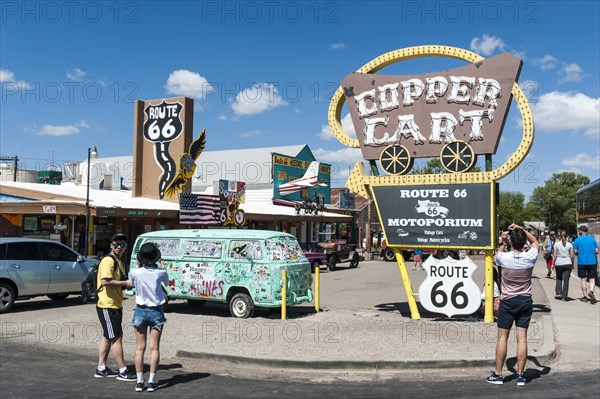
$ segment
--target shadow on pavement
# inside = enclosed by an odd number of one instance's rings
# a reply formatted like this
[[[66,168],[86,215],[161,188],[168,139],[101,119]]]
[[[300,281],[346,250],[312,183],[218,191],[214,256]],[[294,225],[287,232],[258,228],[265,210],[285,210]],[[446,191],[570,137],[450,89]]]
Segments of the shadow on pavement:
[[[167,379],[161,379],[158,383],[160,389],[174,386],[180,384],[190,383],[191,382],[209,377],[212,374],[206,373],[201,373],[194,372],[190,373],[183,373],[175,375]]]
[[[525,378],[529,381],[537,379],[544,375],[548,375],[552,368],[548,366],[541,365],[538,360],[535,356],[528,356],[527,358],[528,362],[532,362],[539,368],[533,368],[527,367],[524,374]],[[506,360],[506,365],[508,370],[514,374],[506,378],[505,377],[505,382],[510,381],[516,379],[516,375],[517,371],[516,366],[517,361],[516,357],[511,357]]]

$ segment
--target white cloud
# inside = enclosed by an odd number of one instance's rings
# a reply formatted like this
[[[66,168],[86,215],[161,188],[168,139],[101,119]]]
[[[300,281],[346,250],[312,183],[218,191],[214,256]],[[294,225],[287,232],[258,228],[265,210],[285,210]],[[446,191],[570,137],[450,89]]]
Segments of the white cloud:
[[[348,136],[352,138],[357,138],[356,133],[349,113],[343,117],[341,122],[343,130]],[[321,131],[318,135],[319,139],[327,141],[329,140],[336,139],[329,125],[322,125]]]
[[[567,64],[563,66],[559,72],[560,76],[564,76],[559,80],[559,84],[571,82],[580,82],[582,79],[583,70],[575,63],[570,63],[572,64]]]
[[[165,87],[168,94],[179,95],[191,97],[198,99],[204,99],[206,95],[211,93],[213,90],[213,86],[208,82],[206,78],[195,72],[187,70],[175,70],[168,77]]]
[[[330,48],[334,50],[343,49],[346,47],[345,43],[331,43],[330,46]]]
[[[562,165],[570,167],[576,167],[592,169],[597,171],[600,167],[600,152],[594,156],[586,153],[581,153],[574,156],[563,159],[561,162]]]
[[[235,100],[231,105],[231,107],[236,116],[244,116],[260,114],[266,111],[280,106],[287,105],[286,101],[279,94],[277,89],[272,84],[264,83],[259,83],[244,89],[237,94]]]
[[[87,74],[88,73],[84,71],[79,68],[73,68],[75,69],[68,70],[66,73],[66,77],[71,80],[76,81],[81,81]]]
[[[356,162],[363,161],[362,152],[357,148],[353,148],[345,147],[339,150],[328,150],[321,148],[312,151],[316,159],[323,162],[331,164],[332,168],[331,181],[332,186],[337,187],[344,184],[348,177],[351,169],[353,168]]]
[[[226,121],[227,119],[227,118],[224,114],[220,114],[217,116],[217,120],[220,121]]]
[[[363,160],[362,153],[359,148],[355,148],[345,147],[339,150],[328,150],[321,148],[312,151],[316,159],[328,163],[332,163],[349,164],[354,165],[355,162]]]
[[[503,51],[506,46],[504,42],[499,38],[485,34],[481,38],[477,37],[472,39],[470,45],[470,49],[475,52],[484,56],[488,56],[492,54],[498,50]]]
[[[536,58],[532,60],[532,64],[539,66],[542,71],[543,71],[555,68],[558,61],[556,58],[550,55],[545,55],[541,58]]]
[[[54,125],[46,124],[38,128],[35,124],[26,127],[25,130],[35,132],[39,136],[70,136],[78,134],[82,129],[90,129],[89,124],[85,120],[81,120],[75,124],[59,125]]]
[[[13,72],[9,70],[4,69],[0,69],[0,83],[4,85],[7,88],[13,88],[17,90],[27,89],[31,89],[31,85],[25,81],[22,80],[20,81],[15,80],[15,76]]]
[[[258,130],[254,130],[246,132],[240,134],[240,137],[243,138],[257,138],[265,136],[266,133],[262,131]]]
[[[534,118],[536,131],[550,133],[554,132],[583,131],[586,136],[598,138],[600,134],[600,98],[591,98],[581,93],[565,92],[554,91],[540,96],[538,102],[532,105],[532,110]]]

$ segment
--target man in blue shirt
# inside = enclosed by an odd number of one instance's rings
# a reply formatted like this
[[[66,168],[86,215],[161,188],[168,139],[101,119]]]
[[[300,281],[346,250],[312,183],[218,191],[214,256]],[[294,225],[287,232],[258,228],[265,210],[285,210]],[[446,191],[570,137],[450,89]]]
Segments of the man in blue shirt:
[[[584,302],[589,302],[593,304],[597,302],[594,292],[595,281],[597,273],[597,258],[599,251],[598,244],[594,237],[589,236],[587,226],[581,225],[578,229],[579,236],[573,244],[574,251],[577,256],[578,276],[581,280],[581,285],[583,296],[580,300]]]

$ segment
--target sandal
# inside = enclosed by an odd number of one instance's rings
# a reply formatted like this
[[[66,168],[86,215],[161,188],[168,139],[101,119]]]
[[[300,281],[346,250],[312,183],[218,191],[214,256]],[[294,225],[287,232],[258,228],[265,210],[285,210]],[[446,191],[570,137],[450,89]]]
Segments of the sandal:
[[[584,297],[582,297],[578,299],[581,300],[579,301],[586,303],[588,303],[588,298]]]

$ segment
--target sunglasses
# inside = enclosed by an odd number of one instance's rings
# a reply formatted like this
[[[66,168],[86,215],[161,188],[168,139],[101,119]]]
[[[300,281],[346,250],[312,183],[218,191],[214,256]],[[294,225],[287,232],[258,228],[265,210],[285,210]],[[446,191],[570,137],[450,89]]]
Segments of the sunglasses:
[[[116,243],[114,243],[112,244],[115,249],[120,248],[126,248],[127,244],[128,243],[120,243],[122,244]]]

